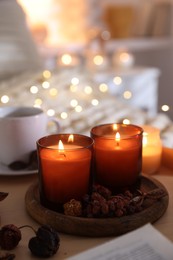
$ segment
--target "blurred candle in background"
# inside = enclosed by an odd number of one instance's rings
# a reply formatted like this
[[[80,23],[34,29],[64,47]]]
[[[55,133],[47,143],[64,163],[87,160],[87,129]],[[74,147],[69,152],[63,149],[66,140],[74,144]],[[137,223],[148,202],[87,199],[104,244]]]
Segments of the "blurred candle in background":
[[[152,174],[156,173],[159,169],[161,163],[162,149],[162,145],[160,137],[160,130],[155,127],[154,127],[147,125],[142,126],[142,127],[144,131],[143,134],[143,143],[142,162],[142,172],[146,174]]]
[[[113,63],[116,67],[121,68],[129,68],[133,66],[135,62],[135,60],[133,54],[126,50],[119,50],[118,52],[117,50],[113,56]]]

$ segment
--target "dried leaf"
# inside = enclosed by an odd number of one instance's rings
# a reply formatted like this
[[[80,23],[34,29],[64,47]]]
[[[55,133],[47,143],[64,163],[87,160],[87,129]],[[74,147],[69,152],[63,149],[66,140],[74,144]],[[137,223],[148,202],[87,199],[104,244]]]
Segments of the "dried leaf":
[[[0,192],[0,201],[4,200],[8,195],[8,193],[4,192]]]
[[[145,198],[154,199],[152,200],[157,200],[162,198],[166,196],[167,194],[167,193],[164,189],[158,188],[157,189],[150,191],[149,192],[145,194]]]

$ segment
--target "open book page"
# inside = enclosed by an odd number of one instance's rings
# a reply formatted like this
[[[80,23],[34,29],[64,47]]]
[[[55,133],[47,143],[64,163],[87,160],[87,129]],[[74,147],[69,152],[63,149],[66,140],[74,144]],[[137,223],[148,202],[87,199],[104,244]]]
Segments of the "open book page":
[[[69,258],[68,260],[100,260],[139,260],[173,260],[173,243],[170,241],[158,231],[150,224],[147,224],[142,227],[136,230],[121,236],[101,245]]]

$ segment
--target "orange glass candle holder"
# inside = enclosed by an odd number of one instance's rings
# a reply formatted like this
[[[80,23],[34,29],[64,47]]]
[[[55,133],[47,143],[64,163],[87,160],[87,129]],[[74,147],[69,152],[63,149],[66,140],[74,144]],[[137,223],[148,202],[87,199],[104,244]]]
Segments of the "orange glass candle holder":
[[[94,161],[95,181],[112,189],[119,187],[122,187],[132,185],[135,183],[142,170],[142,135],[143,131],[141,127],[133,125],[117,124],[106,124],[96,126],[91,129],[91,136],[94,140]]]
[[[40,199],[42,204],[47,207],[56,210],[61,210],[63,203],[65,203],[71,199],[75,199],[80,200],[84,194],[88,193],[91,179],[90,173],[91,173],[93,142],[92,138],[83,135],[73,134],[75,135],[63,134],[59,134],[53,135],[46,136],[38,140],[37,145],[38,157],[39,169]]]

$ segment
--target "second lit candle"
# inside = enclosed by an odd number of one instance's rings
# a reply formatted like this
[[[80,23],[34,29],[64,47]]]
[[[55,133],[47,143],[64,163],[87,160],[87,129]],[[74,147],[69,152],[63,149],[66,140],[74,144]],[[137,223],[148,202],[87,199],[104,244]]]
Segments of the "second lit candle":
[[[109,187],[112,188],[120,187],[134,184],[141,172],[142,166],[142,134],[143,130],[139,127],[134,125],[114,124],[106,124],[93,127],[91,131],[91,136],[94,140],[94,154],[95,170],[95,174],[96,182]]]

